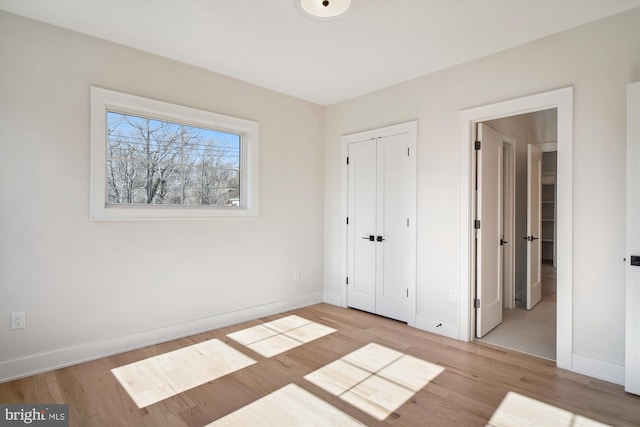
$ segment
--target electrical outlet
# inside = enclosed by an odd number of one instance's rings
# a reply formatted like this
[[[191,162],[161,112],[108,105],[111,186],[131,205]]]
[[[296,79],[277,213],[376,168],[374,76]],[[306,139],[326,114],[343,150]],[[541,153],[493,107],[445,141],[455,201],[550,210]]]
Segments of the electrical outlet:
[[[14,312],[12,313],[11,314],[11,329],[21,329],[26,327],[26,316],[25,312]]]

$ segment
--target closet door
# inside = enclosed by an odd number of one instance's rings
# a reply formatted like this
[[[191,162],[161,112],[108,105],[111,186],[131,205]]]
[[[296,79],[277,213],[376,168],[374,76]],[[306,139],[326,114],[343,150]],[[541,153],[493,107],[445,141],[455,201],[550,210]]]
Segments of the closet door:
[[[376,198],[377,154],[375,140],[369,140],[349,144],[348,153],[349,158],[348,177],[348,216],[349,220],[348,229],[348,306],[362,310],[375,313],[376,267],[376,218],[377,202]]]
[[[348,234],[347,265],[348,285],[347,290],[348,306],[403,321],[408,321],[408,301],[410,288],[415,286],[415,228],[413,221],[415,214],[415,169],[410,148],[410,135],[406,133],[353,142],[348,145]]]
[[[410,171],[410,153],[408,145],[408,134],[401,134],[377,139],[377,221],[376,234],[380,237],[376,243],[377,259],[376,313],[384,316],[403,321],[407,321],[407,301],[409,288],[413,275],[412,266],[415,253],[411,253],[413,234],[408,220],[413,198]]]

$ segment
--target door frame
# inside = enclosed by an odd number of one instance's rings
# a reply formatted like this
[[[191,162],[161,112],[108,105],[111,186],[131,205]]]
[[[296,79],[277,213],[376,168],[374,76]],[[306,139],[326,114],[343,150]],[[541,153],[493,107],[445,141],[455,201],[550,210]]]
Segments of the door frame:
[[[573,342],[572,312],[573,272],[573,256],[572,252],[573,226],[573,86],[472,108],[460,111],[459,119],[460,176],[459,269],[459,340],[472,341],[475,329],[475,320],[472,301],[475,297],[475,281],[473,263],[475,257],[473,241],[473,208],[475,204],[475,193],[472,189],[475,170],[472,147],[476,137],[476,123],[550,109],[557,108],[558,122],[557,147],[558,165],[557,169],[558,247],[557,288],[556,365],[561,368],[572,370]]]
[[[412,206],[410,210],[409,220],[413,231],[412,247],[410,251],[413,255],[410,266],[412,279],[408,290],[407,307],[407,325],[416,327],[417,291],[417,166],[417,130],[418,124],[417,120],[406,122],[344,135],[341,137],[342,153],[342,186],[345,213],[342,232],[345,254],[342,258],[341,267],[342,277],[347,278],[348,264],[348,230],[347,226],[348,210],[348,147],[350,143],[407,133],[409,134],[409,148],[412,153],[413,162],[410,162],[410,172],[414,186],[413,191]],[[343,279],[341,287],[341,307],[348,307],[347,281]]]

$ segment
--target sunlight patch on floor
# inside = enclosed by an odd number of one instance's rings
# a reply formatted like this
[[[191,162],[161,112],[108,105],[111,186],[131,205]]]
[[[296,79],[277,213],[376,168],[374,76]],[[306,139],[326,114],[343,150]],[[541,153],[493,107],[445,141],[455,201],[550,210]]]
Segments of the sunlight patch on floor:
[[[206,427],[221,426],[315,426],[321,427],[330,426],[364,426],[360,422],[295,384],[290,384],[238,410],[207,425]]]
[[[113,369],[111,371],[138,407],[142,408],[253,364],[254,360],[216,338],[204,342],[156,356]]]
[[[502,401],[487,424],[487,427],[539,426],[568,427],[601,427],[607,425],[556,407],[540,401],[524,396],[514,392],[509,392]]]
[[[371,343],[303,377],[309,381],[379,420],[385,419],[437,376],[445,370],[441,366],[419,359],[374,343]]]
[[[232,333],[226,335],[228,337],[265,357],[271,357],[334,332],[337,330],[318,323],[310,321],[299,316],[292,315],[269,322]]]

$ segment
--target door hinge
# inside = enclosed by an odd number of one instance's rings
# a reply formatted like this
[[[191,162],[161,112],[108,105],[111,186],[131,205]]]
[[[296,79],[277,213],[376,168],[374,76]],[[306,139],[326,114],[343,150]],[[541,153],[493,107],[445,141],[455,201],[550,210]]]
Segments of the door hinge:
[[[407,156],[410,157],[410,147],[408,147],[407,150]]]
[[[481,221],[479,220],[474,220],[474,229],[480,229],[481,227]]]
[[[346,277],[346,282],[347,286],[349,283],[349,279],[350,278]]]
[[[408,287],[406,290],[406,295],[408,299],[409,294],[408,296]]]
[[[349,165],[349,157],[347,157],[346,160],[346,164]]]
[[[349,217],[346,217],[346,223],[348,226],[349,222]]]
[[[480,308],[480,300],[476,298],[474,301],[474,308]]]
[[[481,141],[475,141],[474,148],[476,150],[480,150],[481,148]]]

